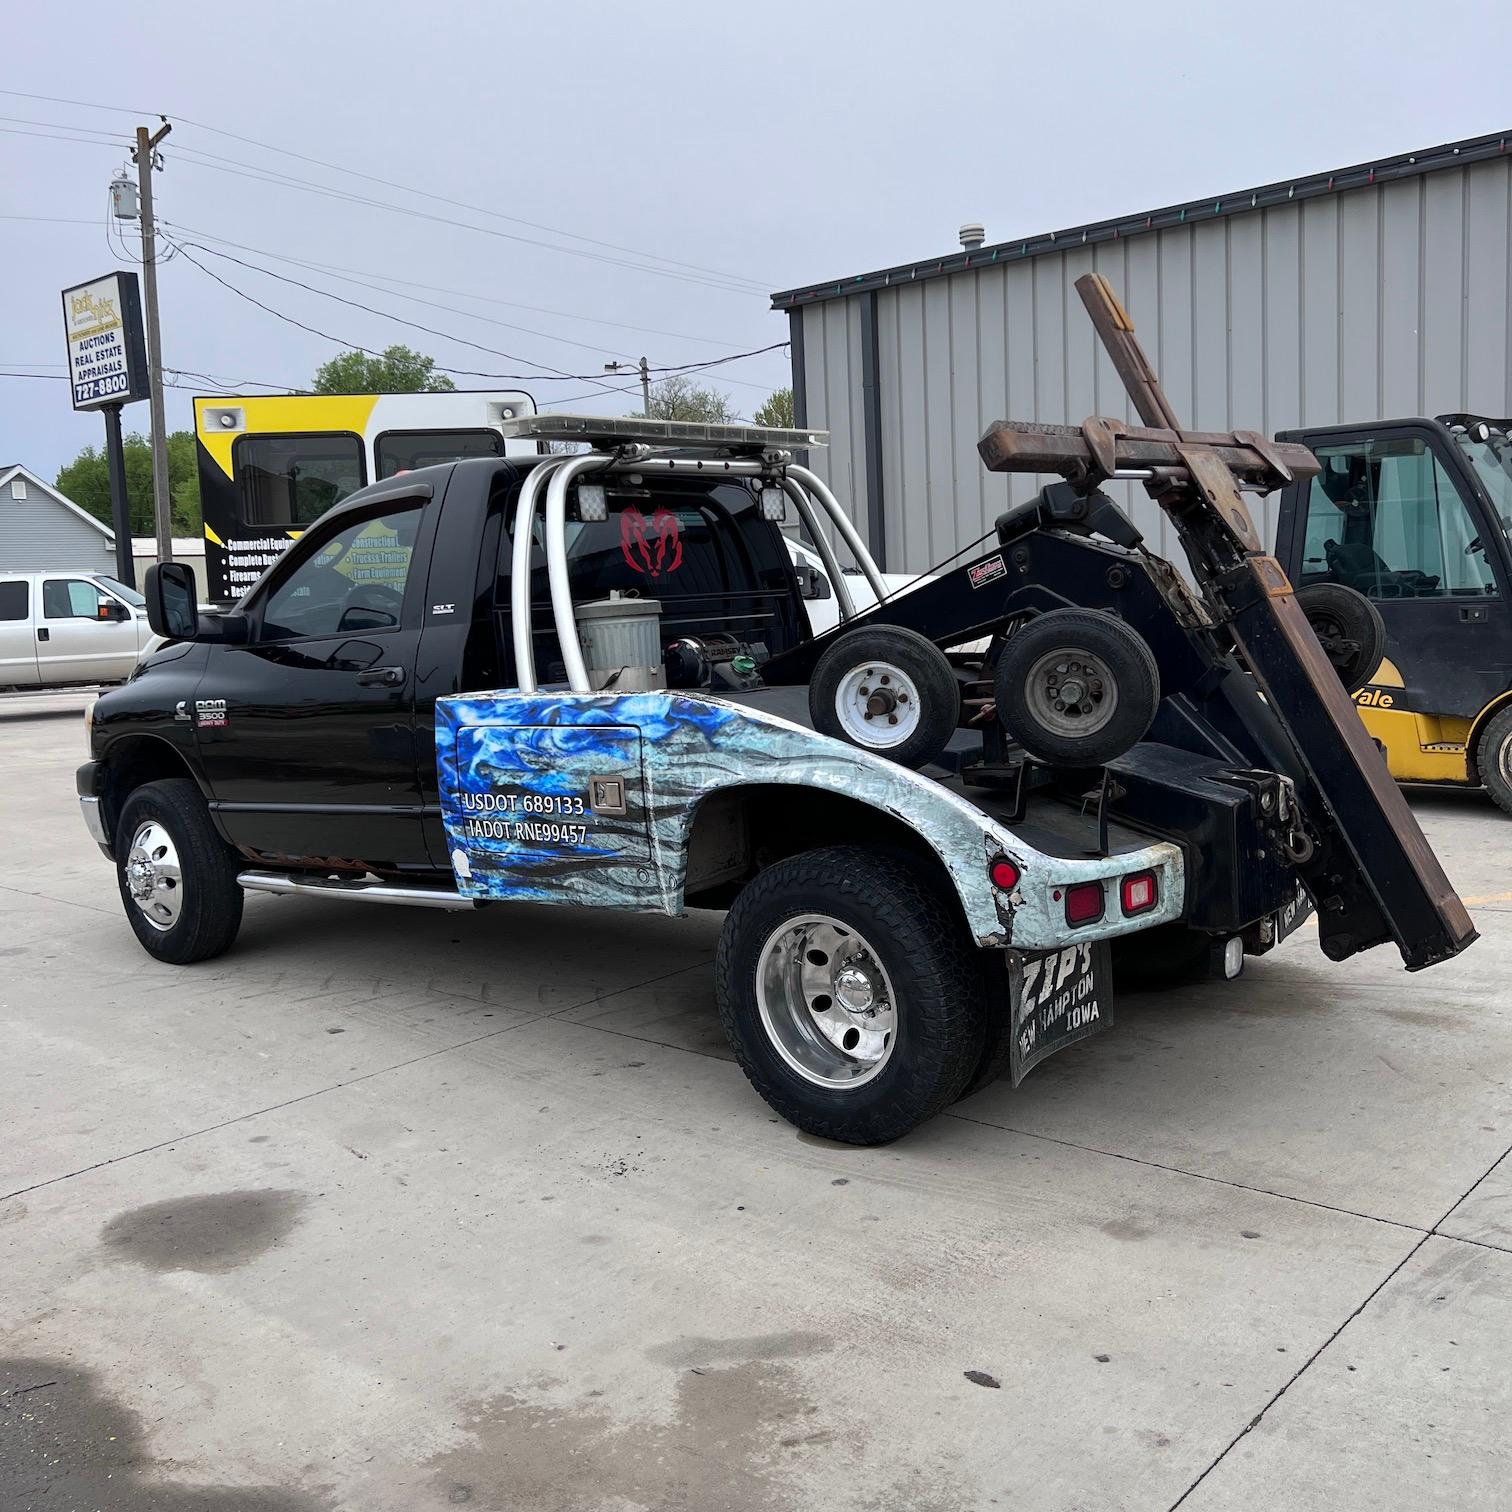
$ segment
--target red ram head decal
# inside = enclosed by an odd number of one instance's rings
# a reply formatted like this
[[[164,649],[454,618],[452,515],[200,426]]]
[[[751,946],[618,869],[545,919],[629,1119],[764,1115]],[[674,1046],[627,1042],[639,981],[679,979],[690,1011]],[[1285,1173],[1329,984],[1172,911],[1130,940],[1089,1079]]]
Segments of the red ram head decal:
[[[632,507],[623,510],[620,516],[621,548],[625,561],[635,572],[654,579],[676,571],[681,566],[683,555],[679,524],[674,513],[661,505],[647,518],[639,509]]]

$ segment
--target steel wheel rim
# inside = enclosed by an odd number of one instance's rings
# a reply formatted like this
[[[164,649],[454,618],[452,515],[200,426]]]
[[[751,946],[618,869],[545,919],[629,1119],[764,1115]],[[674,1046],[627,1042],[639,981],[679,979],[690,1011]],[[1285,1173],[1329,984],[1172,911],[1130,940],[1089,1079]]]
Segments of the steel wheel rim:
[[[140,913],[154,929],[164,933],[176,924],[181,914],[183,902],[183,879],[175,844],[168,830],[156,820],[147,820],[138,826],[130,846],[124,870],[128,893]]]
[[[1497,754],[1497,766],[1502,780],[1508,787],[1512,789],[1512,731],[1503,739]]]
[[[899,1024],[896,999],[890,979],[874,949],[856,930],[825,914],[805,914],[785,921],[769,935],[756,964],[755,980],[758,1011],[769,1042],[789,1068],[811,1083],[837,1091],[863,1086],[881,1073],[896,1049]]]
[[[1107,663],[1100,657],[1079,647],[1059,647],[1041,656],[1033,663],[1026,678],[1024,692],[1030,712],[1043,729],[1061,737],[1082,737],[1099,733],[1111,722],[1119,703],[1118,683]]]
[[[905,742],[918,727],[922,716],[920,697],[916,683],[908,674],[894,664],[881,660],[866,662],[854,667],[841,678],[835,693],[835,710],[842,728],[850,740],[868,748],[891,749]]]

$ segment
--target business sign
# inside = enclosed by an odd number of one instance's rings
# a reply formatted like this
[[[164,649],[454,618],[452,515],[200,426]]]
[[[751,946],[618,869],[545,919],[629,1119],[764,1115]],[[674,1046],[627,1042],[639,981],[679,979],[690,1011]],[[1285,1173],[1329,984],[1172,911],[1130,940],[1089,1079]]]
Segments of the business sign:
[[[73,407],[79,410],[136,402],[148,396],[147,370],[137,274],[129,272],[117,272],[62,291]]]

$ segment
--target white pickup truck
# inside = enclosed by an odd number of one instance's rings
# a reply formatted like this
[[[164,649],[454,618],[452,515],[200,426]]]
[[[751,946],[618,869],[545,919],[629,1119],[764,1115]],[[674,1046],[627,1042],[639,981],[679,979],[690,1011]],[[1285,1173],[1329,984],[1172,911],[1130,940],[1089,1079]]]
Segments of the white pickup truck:
[[[151,638],[142,595],[108,575],[88,570],[0,571],[0,689],[124,682]]]

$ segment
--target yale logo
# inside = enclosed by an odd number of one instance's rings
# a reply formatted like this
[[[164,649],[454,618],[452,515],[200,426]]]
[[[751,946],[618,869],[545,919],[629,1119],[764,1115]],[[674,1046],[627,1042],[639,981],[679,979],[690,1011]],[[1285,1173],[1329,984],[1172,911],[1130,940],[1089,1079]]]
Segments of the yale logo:
[[[1381,688],[1368,686],[1357,690],[1353,696],[1354,702],[1361,707],[1389,709],[1395,707],[1395,699],[1391,693]]]

